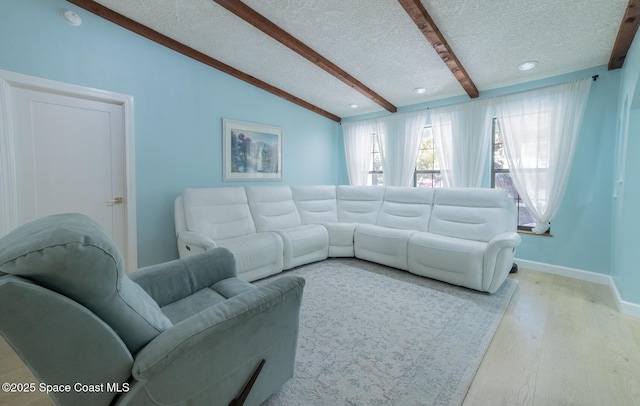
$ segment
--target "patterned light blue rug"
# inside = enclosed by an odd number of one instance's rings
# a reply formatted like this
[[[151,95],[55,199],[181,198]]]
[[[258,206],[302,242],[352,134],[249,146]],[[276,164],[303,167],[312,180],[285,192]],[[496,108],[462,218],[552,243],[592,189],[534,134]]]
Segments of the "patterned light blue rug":
[[[318,406],[359,405],[461,405],[518,282],[509,278],[497,293],[492,295],[454,286],[356,259],[332,259],[290,270],[306,279],[301,312],[295,376],[266,401],[264,405]]]

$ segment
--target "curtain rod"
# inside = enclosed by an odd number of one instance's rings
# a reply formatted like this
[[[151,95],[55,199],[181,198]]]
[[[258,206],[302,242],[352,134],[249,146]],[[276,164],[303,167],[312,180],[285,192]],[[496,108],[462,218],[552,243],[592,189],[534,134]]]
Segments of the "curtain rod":
[[[436,107],[441,107],[453,105],[466,103],[470,101],[466,101],[464,102],[460,102],[456,103],[446,104],[442,106],[438,106]],[[539,87],[542,88],[554,86],[560,85],[569,82],[562,82],[562,83]],[[540,88],[533,88],[535,89],[531,89],[522,91],[518,91],[510,94],[520,93],[538,89]],[[599,74],[596,74],[591,77],[594,82],[599,78]],[[425,110],[429,110],[433,107],[426,107],[422,109],[416,110],[414,111]],[[491,96],[486,99],[488,99],[496,97],[500,97],[498,96]],[[353,120],[356,121],[365,121],[363,120]],[[413,111],[409,111],[408,113],[415,112]],[[342,125],[342,121],[338,124]],[[377,118],[373,118],[371,119],[375,119]]]

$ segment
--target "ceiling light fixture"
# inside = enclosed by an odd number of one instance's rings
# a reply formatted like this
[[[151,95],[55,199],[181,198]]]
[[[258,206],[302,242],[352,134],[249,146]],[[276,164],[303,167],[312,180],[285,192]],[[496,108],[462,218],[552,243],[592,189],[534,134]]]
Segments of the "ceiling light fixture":
[[[63,17],[67,23],[73,26],[79,26],[82,24],[82,20],[80,16],[76,13],[70,10],[65,10],[61,13]]]
[[[419,87],[417,88],[416,88],[412,91],[416,94],[425,94],[427,91],[427,89],[423,87]]]
[[[356,105],[358,104],[352,103],[348,105],[351,109],[356,109],[360,106]]]
[[[530,60],[532,61],[528,61],[518,64],[517,67],[520,71],[526,71],[531,70],[537,67],[538,63],[538,61],[534,60]]]

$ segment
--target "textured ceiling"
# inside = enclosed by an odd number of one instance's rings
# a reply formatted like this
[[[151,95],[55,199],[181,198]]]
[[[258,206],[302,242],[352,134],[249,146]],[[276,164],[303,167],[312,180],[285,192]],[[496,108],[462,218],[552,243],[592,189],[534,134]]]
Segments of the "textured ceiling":
[[[424,6],[480,92],[494,88],[607,64],[628,0],[537,0],[526,2],[519,0],[421,0]],[[245,0],[244,3],[325,57],[397,107],[467,94],[397,0]],[[211,0],[96,0],[101,4],[148,27],[333,114],[343,117],[384,110],[381,106],[217,4]],[[517,63],[535,59],[540,62],[536,70],[525,72],[517,70]],[[426,94],[416,95],[412,90],[418,87],[427,88]],[[351,103],[359,105],[357,109],[349,108]]]

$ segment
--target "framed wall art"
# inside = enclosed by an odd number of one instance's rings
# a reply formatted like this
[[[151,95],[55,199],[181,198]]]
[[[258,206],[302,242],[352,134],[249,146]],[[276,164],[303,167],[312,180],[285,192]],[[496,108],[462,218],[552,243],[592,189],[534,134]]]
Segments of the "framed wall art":
[[[282,180],[282,150],[283,136],[282,129],[274,126],[260,124],[227,119],[223,119],[223,181],[249,181]]]

